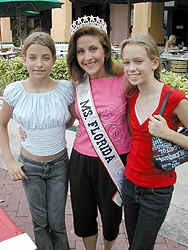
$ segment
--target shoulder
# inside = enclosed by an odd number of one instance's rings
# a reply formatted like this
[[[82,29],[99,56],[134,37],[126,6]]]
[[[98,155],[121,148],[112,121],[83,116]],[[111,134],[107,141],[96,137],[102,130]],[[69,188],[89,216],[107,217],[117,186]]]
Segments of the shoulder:
[[[11,83],[7,85],[4,91],[3,95],[4,99],[8,104],[12,106],[14,101],[19,98],[19,94],[21,94],[23,90],[22,86],[20,81],[16,81],[16,82]]]
[[[74,102],[75,90],[72,82],[67,80],[60,80],[58,86],[59,94],[63,97],[64,97],[68,104],[68,105]]]
[[[67,90],[74,91],[74,87],[72,82],[68,80],[60,80],[59,83],[60,88]]]
[[[15,81],[17,82],[13,82],[7,85],[4,92],[9,91],[15,91],[19,90],[21,86],[21,82],[19,81]]]
[[[169,105],[167,106],[171,107],[172,110],[176,108],[176,107],[181,101],[185,99],[187,100],[187,97],[186,97],[184,92],[178,89],[173,88],[170,86],[165,84],[163,90],[164,94],[164,98],[165,97],[168,91],[171,90],[172,90],[170,94],[168,102],[169,102]]]
[[[114,76],[110,79],[112,79],[112,83],[113,82],[117,85],[122,86],[122,85],[125,81],[125,79],[123,75],[119,76]]]
[[[171,90],[172,90],[170,94],[170,97],[173,98],[177,99],[178,100],[179,98],[183,98],[185,99],[186,97],[184,92],[178,89],[176,89],[166,84],[164,84],[163,92],[164,91],[166,93]]]
[[[186,99],[187,101],[187,96],[186,98],[185,93],[178,89],[173,89],[172,93],[171,91],[172,96],[171,94],[172,103],[175,103],[176,105],[177,106],[182,100]]]
[[[118,91],[118,89],[122,90],[123,86],[125,83],[124,76],[112,76],[105,78],[101,78],[93,80],[95,82],[99,82],[100,84],[100,85],[97,85],[101,87],[101,83],[103,85],[107,87],[107,88],[116,87],[117,89]]]
[[[120,75],[122,76],[118,76],[114,77],[114,82],[115,80],[117,87],[118,85],[121,92],[122,90],[122,93],[126,95],[126,93],[127,93],[130,86],[130,84],[129,84],[127,79],[126,79],[124,75]]]

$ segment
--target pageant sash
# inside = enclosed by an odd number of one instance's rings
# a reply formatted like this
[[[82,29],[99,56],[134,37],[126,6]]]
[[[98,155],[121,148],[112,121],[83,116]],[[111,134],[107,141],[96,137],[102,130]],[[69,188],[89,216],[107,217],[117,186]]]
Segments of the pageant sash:
[[[124,167],[123,163],[111,141],[106,132],[101,122],[96,110],[93,100],[90,86],[89,77],[87,76],[83,83],[79,84],[76,89],[77,98],[78,106],[82,120],[86,129],[93,146],[98,156],[102,162],[112,180],[116,186],[118,191],[112,198],[115,203],[119,206],[123,205],[122,204],[121,193],[124,175]]]

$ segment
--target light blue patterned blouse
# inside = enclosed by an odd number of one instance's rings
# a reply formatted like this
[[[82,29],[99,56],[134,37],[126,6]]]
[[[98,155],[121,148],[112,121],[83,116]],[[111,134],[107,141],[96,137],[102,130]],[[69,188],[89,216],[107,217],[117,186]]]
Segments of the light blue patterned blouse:
[[[27,135],[26,139],[21,142],[23,148],[29,152],[34,155],[42,156],[46,156],[55,154],[61,151],[66,147],[65,134],[66,124],[70,118],[70,114],[67,106],[74,102],[74,89],[72,84],[70,81],[62,80],[58,82],[57,88],[51,91],[44,93],[30,93],[25,90],[23,85],[22,85],[21,81],[14,82],[10,84],[5,88],[4,95],[4,99],[8,104],[14,108],[13,113],[13,119],[23,128]]]

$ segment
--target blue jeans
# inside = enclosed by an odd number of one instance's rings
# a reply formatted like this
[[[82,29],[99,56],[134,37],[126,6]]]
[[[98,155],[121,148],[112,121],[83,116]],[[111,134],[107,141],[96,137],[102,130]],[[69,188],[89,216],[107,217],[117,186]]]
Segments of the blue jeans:
[[[31,213],[36,244],[39,250],[69,250],[69,247],[66,229],[65,220],[65,209],[67,193],[68,180],[67,176],[68,168],[68,157],[66,152],[64,155],[58,158],[51,161],[45,162],[41,162],[35,161],[24,156],[20,154],[19,161],[24,163],[23,169],[27,176],[28,180],[23,181],[23,185],[28,201]]]
[[[166,216],[169,206],[174,188],[174,186],[165,187],[159,188],[146,188],[136,185],[129,180],[125,179],[123,190],[123,197],[125,220],[125,224],[127,232],[129,244],[129,250],[153,250],[154,248],[156,238],[160,228]]]

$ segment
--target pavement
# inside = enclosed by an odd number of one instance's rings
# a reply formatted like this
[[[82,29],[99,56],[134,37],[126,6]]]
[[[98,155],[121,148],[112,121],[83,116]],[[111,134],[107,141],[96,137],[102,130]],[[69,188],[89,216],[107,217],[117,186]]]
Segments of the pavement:
[[[188,250],[188,180],[188,169],[185,163],[184,166],[177,168],[177,183],[176,183],[171,205],[164,223],[159,233],[154,250]],[[5,166],[2,160],[1,153],[0,154],[0,206],[10,217],[23,232],[28,233],[30,237],[34,240],[31,218],[25,194],[21,182],[12,182],[9,177]],[[68,194],[66,209],[66,222],[69,241],[71,250],[85,250],[81,239],[74,234],[71,203],[70,198],[70,194]],[[12,151],[15,157],[18,157],[20,147],[20,143],[18,135],[18,128],[16,123],[12,120],[9,123],[10,144]],[[128,244],[126,232],[124,224],[124,219],[122,219],[119,235],[113,248],[113,250],[121,250],[128,249]],[[75,136],[75,132],[67,129],[66,136],[68,152],[70,154]],[[97,250],[103,250],[103,241],[100,217],[99,219],[99,237],[97,245]]]

